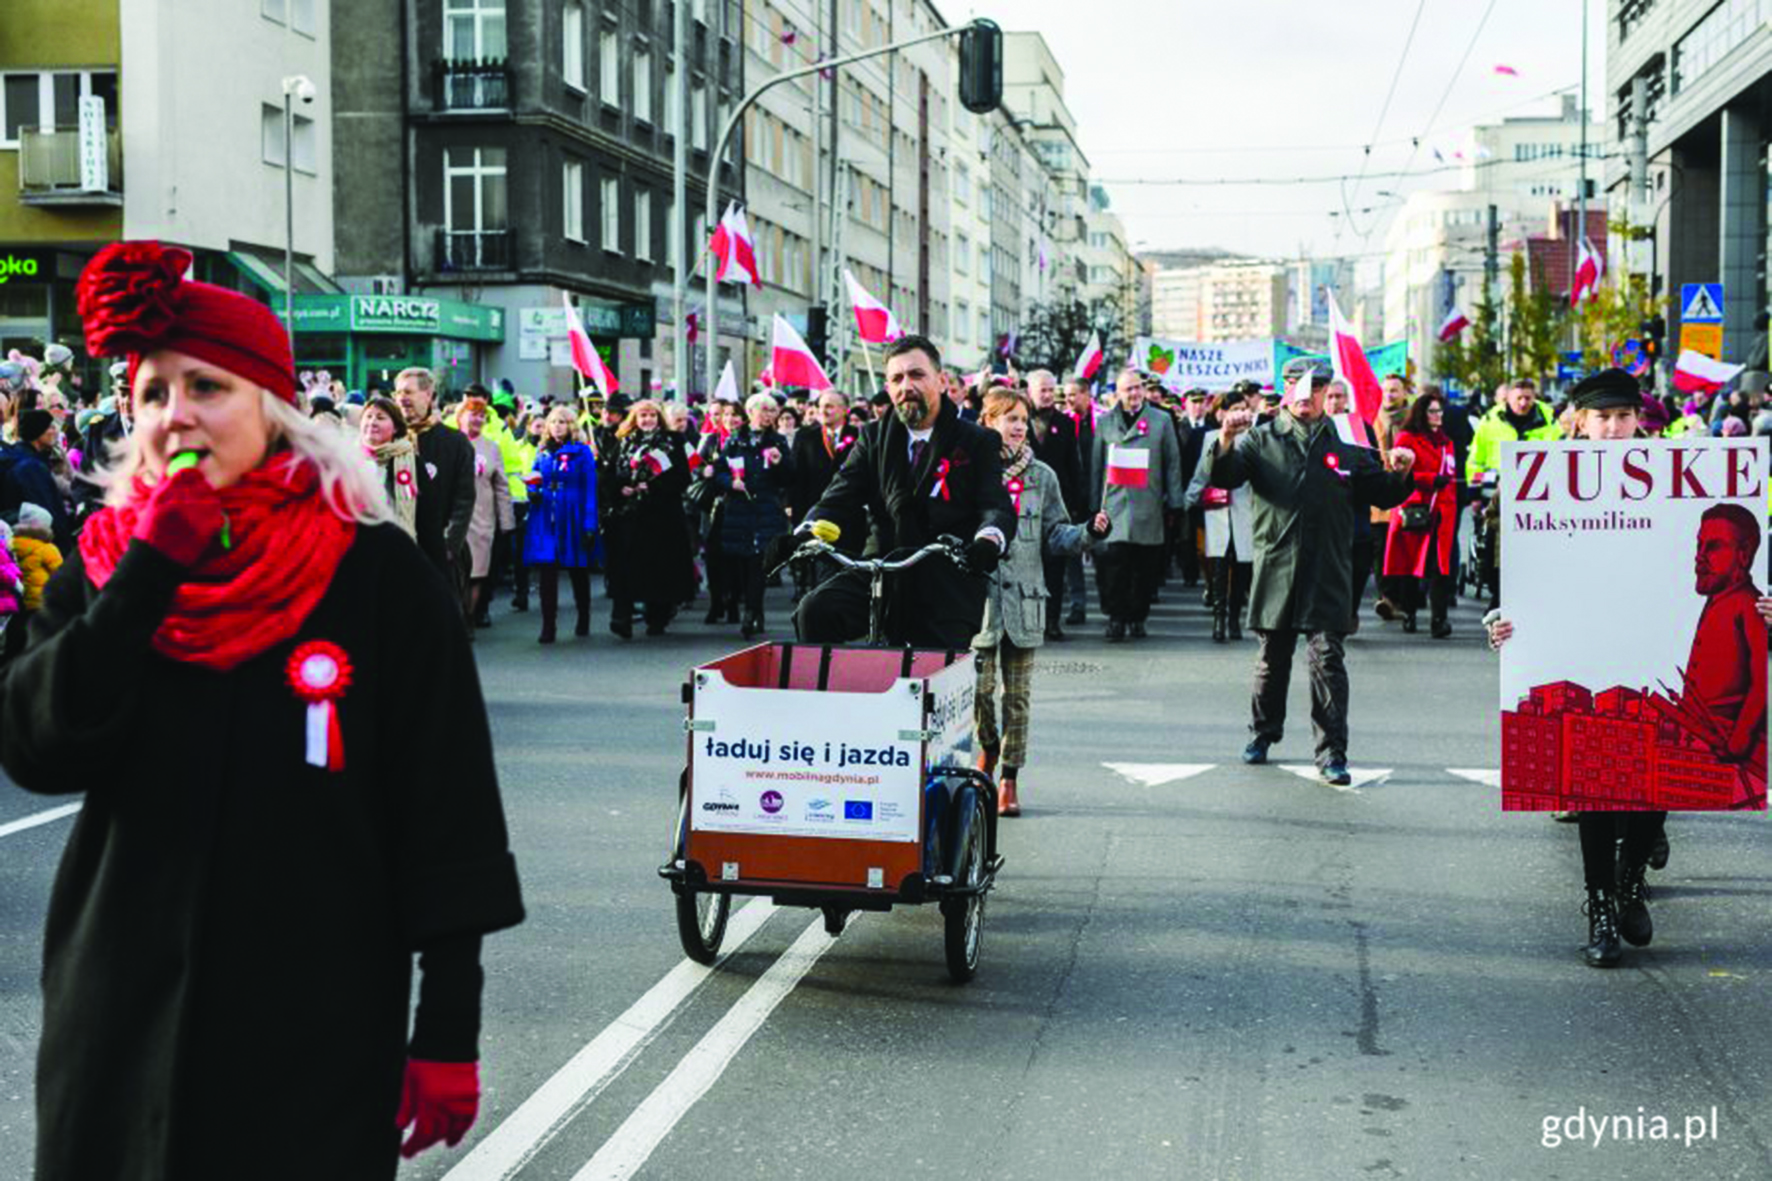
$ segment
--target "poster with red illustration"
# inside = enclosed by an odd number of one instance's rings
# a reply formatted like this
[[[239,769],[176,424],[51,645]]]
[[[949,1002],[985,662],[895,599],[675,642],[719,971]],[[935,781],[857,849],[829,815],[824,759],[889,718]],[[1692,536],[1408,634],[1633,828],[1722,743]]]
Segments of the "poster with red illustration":
[[[1503,810],[1765,810],[1767,779],[1767,627],[1755,610],[1767,570],[1768,441],[1763,439],[1675,439],[1504,443],[1501,462],[1501,613],[1515,628],[1501,655],[1501,782]]]

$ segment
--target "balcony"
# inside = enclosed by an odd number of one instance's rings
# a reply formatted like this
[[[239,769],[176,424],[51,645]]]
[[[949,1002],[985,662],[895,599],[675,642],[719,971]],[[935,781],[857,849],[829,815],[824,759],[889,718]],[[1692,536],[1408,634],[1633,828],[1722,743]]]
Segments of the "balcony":
[[[106,136],[107,183],[103,189],[90,190],[85,187],[82,171],[82,148],[80,132],[75,128],[60,128],[48,132],[21,126],[19,156],[20,200],[25,205],[55,207],[122,207],[122,157],[118,132],[110,131]]]
[[[443,112],[507,111],[511,109],[514,88],[511,69],[503,59],[482,61],[437,59],[432,62],[433,92],[436,111]]]
[[[440,274],[495,271],[504,272],[512,270],[512,230],[482,231],[453,231],[440,228],[437,232],[436,257],[436,271]]]

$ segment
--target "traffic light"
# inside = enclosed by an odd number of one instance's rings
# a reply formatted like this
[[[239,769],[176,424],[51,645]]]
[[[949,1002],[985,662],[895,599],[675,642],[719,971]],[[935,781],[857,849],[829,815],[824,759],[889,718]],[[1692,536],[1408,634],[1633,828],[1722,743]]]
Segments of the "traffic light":
[[[1659,361],[1664,355],[1664,344],[1667,330],[1665,318],[1658,314],[1643,321],[1640,326],[1643,356],[1651,361]]]
[[[988,19],[977,19],[962,32],[960,44],[960,99],[963,106],[972,113],[983,114],[996,110],[1001,104],[1003,85],[1003,35],[1000,26]]]
[[[815,305],[808,308],[807,321],[806,344],[814,357],[818,359],[822,366],[828,359],[828,334],[829,326],[828,309],[822,305]]]

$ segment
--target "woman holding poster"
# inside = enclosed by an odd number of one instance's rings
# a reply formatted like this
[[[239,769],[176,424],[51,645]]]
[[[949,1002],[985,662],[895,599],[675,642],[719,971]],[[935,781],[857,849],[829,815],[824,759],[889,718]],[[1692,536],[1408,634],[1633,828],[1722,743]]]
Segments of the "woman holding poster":
[[[1772,616],[1772,603],[1752,582],[1764,526],[1754,512],[1725,498],[1732,476],[1715,477],[1694,450],[1663,446],[1613,451],[1636,508],[1630,515],[1603,508],[1588,517],[1558,519],[1556,535],[1571,538],[1602,530],[1619,533],[1632,554],[1655,555],[1650,499],[1661,467],[1673,475],[1675,499],[1697,526],[1696,555],[1681,579],[1701,597],[1695,637],[1688,651],[1678,636],[1659,636],[1676,650],[1678,691],[1662,681],[1660,694],[1612,686],[1579,684],[1573,669],[1532,672],[1530,699],[1513,711],[1503,698],[1503,808],[1577,805],[1589,931],[1583,959],[1590,967],[1609,968],[1621,963],[1623,942],[1646,947],[1654,936],[1645,879],[1668,813],[1656,803],[1701,807],[1754,806],[1731,801],[1737,791],[1764,795],[1766,630],[1762,620]],[[1642,401],[1637,379],[1617,368],[1585,378],[1571,393],[1577,439],[1623,444],[1639,432]],[[1545,515],[1561,510],[1551,492],[1552,468],[1566,472],[1575,502],[1594,503],[1609,468],[1602,453],[1595,464],[1538,462],[1544,457],[1527,455],[1514,463],[1526,473],[1501,513],[1516,531],[1540,532],[1535,506],[1546,503]],[[1509,753],[1530,749],[1528,730],[1547,725],[1546,740],[1570,745],[1555,757],[1534,760]],[[1498,650],[1515,635],[1514,623],[1494,610],[1486,619],[1491,645]],[[1735,471],[1730,457],[1714,455],[1717,474]],[[1699,790],[1715,787],[1723,793],[1716,803],[1705,804]],[[1605,761],[1609,753],[1631,760],[1622,772]],[[1536,804],[1529,801],[1540,790],[1552,793]],[[1583,735],[1603,737],[1604,743],[1583,742]]]
[[[1410,496],[1391,516],[1384,557],[1385,595],[1402,612],[1404,632],[1415,633],[1425,580],[1431,614],[1431,635],[1438,640],[1453,634],[1447,617],[1453,594],[1452,558],[1456,548],[1457,496],[1455,445],[1444,429],[1445,399],[1437,392],[1428,392],[1413,401],[1396,439],[1396,446],[1409,449],[1416,455],[1411,474],[1413,490]]]

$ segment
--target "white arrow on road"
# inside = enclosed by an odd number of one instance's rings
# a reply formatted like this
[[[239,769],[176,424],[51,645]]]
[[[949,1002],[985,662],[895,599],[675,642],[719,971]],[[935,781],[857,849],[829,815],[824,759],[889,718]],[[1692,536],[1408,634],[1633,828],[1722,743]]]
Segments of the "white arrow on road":
[[[1172,764],[1102,763],[1103,766],[1132,782],[1155,787],[1193,777],[1214,768],[1216,764]]]
[[[1497,769],[1460,769],[1448,768],[1448,773],[1467,780],[1492,787],[1501,787],[1501,772]]]
[[[1392,773],[1393,769],[1378,769],[1350,767],[1349,770],[1352,781],[1350,785],[1328,785],[1338,791],[1349,794],[1360,794],[1359,789],[1365,786],[1386,781]],[[1318,782],[1323,782],[1318,768],[1312,764],[1290,764],[1279,764],[1280,768],[1302,778]]]

